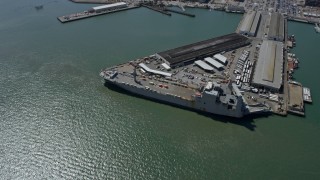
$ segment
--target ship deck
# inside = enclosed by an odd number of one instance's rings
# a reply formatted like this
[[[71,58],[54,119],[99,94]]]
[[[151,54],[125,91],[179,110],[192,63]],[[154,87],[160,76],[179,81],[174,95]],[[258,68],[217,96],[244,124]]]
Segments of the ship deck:
[[[106,70],[117,70],[118,74],[115,80],[120,83],[127,83],[131,85],[138,86],[145,88],[149,88],[159,93],[168,94],[179,96],[185,99],[192,100],[192,96],[196,94],[201,93],[200,89],[206,85],[208,81],[212,81],[217,82],[222,85],[226,82],[223,75],[221,71],[215,70],[211,72],[207,72],[196,66],[192,64],[174,69],[167,70],[161,65],[162,61],[154,57],[148,57],[129,62]],[[151,74],[146,73],[141,70],[138,65],[139,63],[143,63],[151,69],[152,69],[164,72],[170,73],[173,75],[170,77],[165,77],[157,75]],[[227,94],[231,94],[231,92],[228,88],[224,88]],[[134,78],[134,73],[136,67],[136,78]]]

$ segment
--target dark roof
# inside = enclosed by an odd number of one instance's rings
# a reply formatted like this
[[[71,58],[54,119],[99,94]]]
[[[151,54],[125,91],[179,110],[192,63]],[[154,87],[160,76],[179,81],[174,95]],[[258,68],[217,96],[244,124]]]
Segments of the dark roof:
[[[246,37],[242,35],[234,33],[230,34],[206,40],[191,44],[176,48],[158,53],[161,57],[168,61],[171,65],[174,64],[187,61],[194,60],[197,58],[215,54],[219,52],[237,48],[238,47],[245,45],[249,43],[249,39]]]

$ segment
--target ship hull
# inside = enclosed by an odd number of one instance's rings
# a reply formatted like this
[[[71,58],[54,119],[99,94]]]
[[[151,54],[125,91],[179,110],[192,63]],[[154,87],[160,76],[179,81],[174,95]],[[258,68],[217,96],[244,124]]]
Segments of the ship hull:
[[[203,114],[207,114],[214,115],[231,117],[236,118],[240,118],[244,116],[244,113],[234,112],[227,111],[225,106],[219,106],[218,104],[216,108],[208,109],[202,105],[205,104],[202,99],[193,101],[163,94],[153,91],[147,90],[141,87],[134,87],[123,84],[116,81],[111,81],[107,79],[105,79],[105,86],[109,87],[111,90],[113,86],[114,87],[119,88],[136,96],[143,97],[143,98],[162,103],[167,104],[184,109],[193,110],[191,111],[199,112]]]

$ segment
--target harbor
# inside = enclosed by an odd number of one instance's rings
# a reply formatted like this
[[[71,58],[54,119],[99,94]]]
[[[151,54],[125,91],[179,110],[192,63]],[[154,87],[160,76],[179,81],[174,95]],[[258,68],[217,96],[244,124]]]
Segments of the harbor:
[[[320,87],[318,79],[320,36],[316,34],[313,25],[288,21],[288,36],[295,34],[296,46],[289,51],[299,59],[299,67],[294,70],[294,79],[310,89],[312,96],[312,104],[305,103],[305,116],[295,116],[290,113],[285,117],[276,115],[262,116],[247,116],[240,119],[208,115],[158,103],[104,87],[103,80],[98,74],[102,68],[115,66],[135,59],[189,44],[234,32],[243,15],[219,11],[186,7],[186,12],[196,14],[196,19],[173,14],[171,18],[144,8],[131,10],[65,24],[61,24],[55,17],[82,11],[98,5],[86,4],[75,4],[68,1],[47,4],[38,12],[30,1],[14,1],[4,0],[2,8],[2,18],[1,29],[3,33],[10,32],[0,37],[2,43],[0,56],[1,66],[0,108],[2,121],[1,126],[2,158],[0,179],[9,179],[107,179],[209,179],[213,177],[217,179],[319,179],[320,153],[320,142],[316,140],[320,137],[319,124]],[[231,62],[233,57],[222,54]],[[163,89],[167,85],[162,81]],[[150,67],[154,65],[144,63]]]
[[[123,76],[117,72],[122,71],[117,66],[110,69],[102,70],[101,75],[108,83],[115,84],[126,90],[152,99],[175,104],[191,109],[207,111],[214,114],[219,114],[227,116],[240,117],[244,115],[258,112],[262,113],[271,112],[282,116],[286,116],[288,112],[299,115],[304,116],[305,114],[304,102],[311,102],[311,94],[309,89],[305,88],[299,83],[292,80],[294,69],[298,68],[299,61],[294,54],[286,52],[296,45],[295,36],[287,36],[287,20],[281,13],[272,13],[253,11],[244,14],[236,30],[239,35],[233,34],[223,36],[176,48],[149,56],[155,58],[151,61],[156,61],[156,64],[162,64],[163,68],[156,66],[156,68],[162,70],[152,70],[154,67],[148,67],[150,60],[143,62],[139,60],[134,60],[120,67],[134,66],[131,71],[135,72],[130,76]],[[197,99],[191,98],[194,96],[202,97],[207,92],[202,90],[204,86],[212,87],[219,87],[224,83],[232,85],[231,91],[242,92],[237,95],[243,99],[243,105],[238,106],[246,106],[244,112],[236,115],[222,109],[219,112],[208,109],[197,104]],[[180,83],[183,88],[193,90],[187,96],[178,93],[184,90],[170,92],[175,97],[181,97],[187,102],[171,102],[170,97],[164,97],[156,95],[166,92],[162,89],[154,89],[148,85],[143,85],[140,81],[134,80],[135,84],[128,83],[130,77],[134,79],[141,76],[145,80],[145,76],[156,78],[152,80],[152,85],[170,81],[174,79]],[[179,71],[186,71],[192,74],[175,76]],[[150,95],[146,92],[151,90],[157,94]],[[221,94],[213,90],[213,93],[217,93],[216,98],[220,98]],[[226,44],[216,45],[220,41],[226,41]],[[182,80],[186,75],[189,81]],[[146,89],[143,91],[133,90],[135,89]],[[207,76],[199,76],[198,72]],[[171,89],[170,85],[166,85],[167,89]],[[173,68],[174,74],[170,73]],[[130,75],[130,70],[126,72]],[[201,78],[201,82],[196,81]],[[118,84],[120,80],[122,85]],[[193,65],[191,68],[189,64]],[[223,90],[227,92],[230,90]],[[204,104],[209,103],[205,101]]]
[[[240,52],[247,52],[247,54],[227,53],[227,57],[231,57],[231,59],[235,59],[239,58],[236,65],[232,63],[227,64],[227,68],[224,75],[218,75],[222,77],[225,76],[227,81],[234,81],[241,91],[247,92],[243,95],[248,95],[249,98],[248,103],[253,99],[259,103],[267,104],[275,114],[284,115],[291,111],[300,112],[294,114],[304,115],[304,102],[312,102],[310,92],[306,89],[303,91],[298,91],[288,82],[294,80],[293,74],[295,69],[299,68],[299,61],[294,54],[286,52],[296,46],[295,36],[287,36],[287,21],[292,20],[302,21],[308,23],[315,23],[316,20],[305,17],[286,16],[280,13],[275,12],[271,13],[262,11],[256,11],[248,10],[243,16],[235,32],[248,37],[252,40],[250,48],[241,50],[239,49],[234,50]],[[70,21],[84,18],[94,16],[98,14],[120,11],[138,7],[145,7],[149,9],[166,15],[171,16],[171,12],[193,17],[196,15],[185,12],[184,6],[188,8],[189,4],[175,4],[169,3],[159,4],[151,2],[146,3],[142,3],[136,6],[130,8],[126,3],[123,2],[94,8],[79,15],[73,16],[67,16],[59,17],[59,21]],[[245,9],[234,5],[229,5],[225,7],[226,12],[244,13]],[[200,61],[196,61],[197,65],[211,69],[205,62]],[[168,8],[164,6],[174,5],[180,7],[182,11]],[[164,62],[171,68],[176,67],[171,62],[164,58]],[[197,57],[201,59],[205,54],[198,54]],[[102,9],[99,13],[94,9]],[[275,59],[271,54],[276,54]],[[309,14],[303,14],[306,16],[312,16]],[[214,9],[213,7],[208,6],[206,7]],[[289,95],[294,93],[294,97]],[[262,70],[263,74],[259,74]],[[244,59],[241,57],[247,57]]]

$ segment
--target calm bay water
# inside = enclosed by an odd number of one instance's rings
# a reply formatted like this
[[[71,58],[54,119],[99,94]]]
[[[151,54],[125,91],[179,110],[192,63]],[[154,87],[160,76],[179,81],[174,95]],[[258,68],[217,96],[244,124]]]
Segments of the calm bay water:
[[[98,74],[100,69],[157,52],[193,42],[233,32],[241,19],[240,15],[197,9],[187,10],[197,15],[196,19],[178,15],[168,17],[143,8],[60,25],[55,17],[88,9],[91,5],[74,4],[64,0],[50,1],[16,1],[2,0],[0,4],[0,165],[0,179],[38,179],[42,178],[57,179],[103,179],[107,178],[126,179],[320,179],[320,115],[319,111],[320,97],[320,83],[316,75],[319,65],[320,35],[315,33],[312,26],[298,23],[289,23],[289,32],[296,34],[297,46],[294,51],[300,59],[300,69],[295,72],[296,79],[311,88],[314,104],[306,106],[307,114],[305,118],[292,116],[284,117],[274,116],[242,121],[234,121],[213,117],[208,117],[192,112],[119,93],[105,88]],[[45,4],[43,10],[35,11],[34,5]]]

